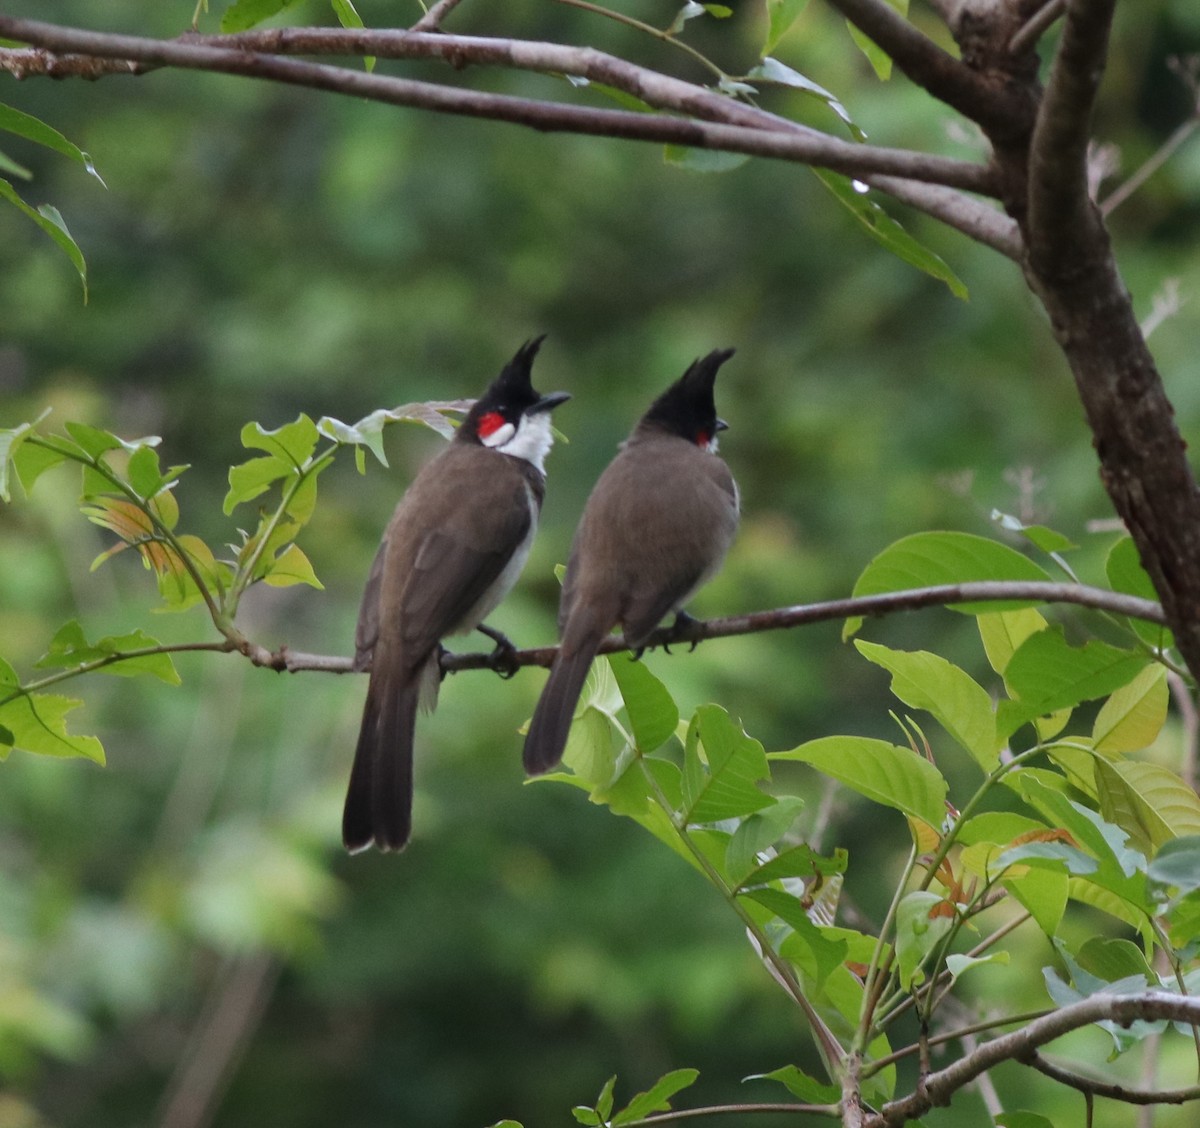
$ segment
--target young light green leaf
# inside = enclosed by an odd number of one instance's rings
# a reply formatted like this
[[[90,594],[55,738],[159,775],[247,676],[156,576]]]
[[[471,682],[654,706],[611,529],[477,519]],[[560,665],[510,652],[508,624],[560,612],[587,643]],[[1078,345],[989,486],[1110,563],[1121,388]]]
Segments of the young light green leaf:
[[[687,0],[678,12],[665,32],[669,36],[673,36],[682,31],[687,21],[705,15],[704,5],[693,0]]]
[[[1106,819],[1128,833],[1132,844],[1148,857],[1171,840],[1181,836],[1200,834],[1200,798],[1180,777],[1166,768],[1153,763],[1126,760],[1110,761],[1098,759],[1095,763],[1095,775],[1101,812]]]
[[[889,81],[892,68],[892,61],[889,55],[868,36],[848,20],[846,26],[852,40],[867,59],[878,77],[882,81]]]
[[[756,786],[758,781],[769,778],[769,771],[762,745],[745,734],[720,706],[704,705],[697,710],[689,727],[685,747],[683,786],[684,819],[687,824],[701,824],[742,817],[772,805],[775,801]]]
[[[995,672],[1003,676],[1013,653],[1031,635],[1045,629],[1048,624],[1044,616],[1035,608],[1016,609],[984,613],[977,616],[977,625],[989,663]]]
[[[0,707],[0,727],[12,735],[11,745],[32,753],[57,757],[84,757],[101,764],[105,762],[104,752],[100,741],[94,737],[68,734],[65,716],[84,702],[53,694],[33,693],[22,693]]]
[[[856,141],[866,141],[867,135],[851,117],[845,107],[832,93],[799,72],[771,57],[764,57],[759,65],[750,71],[747,77],[800,90],[822,102],[837,116],[842,120]]]
[[[764,57],[771,54],[807,6],[808,0],[766,0],[768,19],[768,26],[766,38],[760,54]]]
[[[223,511],[228,517],[238,505],[261,495],[276,481],[287,476],[293,472],[292,464],[272,455],[253,458],[230,468],[228,477],[230,486],[223,503]]]
[[[1102,706],[1094,722],[1092,734],[1096,751],[1107,755],[1142,750],[1154,742],[1166,721],[1169,699],[1165,667],[1154,664],[1147,667],[1125,686],[1114,691]]]
[[[837,200],[847,208],[870,237],[897,257],[945,284],[956,297],[966,300],[968,296],[967,288],[945,261],[914,238],[871,197],[866,186],[839,173],[813,168],[813,172]]]
[[[921,819],[935,827],[941,826],[945,816],[946,781],[934,765],[908,748],[896,746],[877,739],[840,735],[814,740],[789,751],[768,754],[771,761],[790,760],[804,762],[875,802]]]
[[[1072,879],[1065,871],[1049,869],[1031,869],[1018,876],[1010,874],[1000,882],[1020,905],[1031,913],[1034,920],[1046,936],[1052,937],[1056,934],[1064,916]]]
[[[0,178],[0,198],[6,199],[51,238],[74,266],[81,280],[84,304],[88,302],[87,266],[83,254],[68,229],[60,213],[52,205],[44,204],[35,209],[26,203],[7,180]]]
[[[608,662],[624,702],[638,750],[644,754],[651,753],[663,745],[674,733],[679,721],[678,708],[666,687],[648,669],[642,661],[635,662],[629,654],[608,655]]]
[[[263,578],[269,586],[284,587],[303,583],[323,591],[323,585],[316,576],[311,564],[305,553],[293,542],[277,557],[272,561]]]
[[[1021,863],[1041,868],[1048,864],[1053,868],[1064,867],[1066,872],[1078,876],[1085,876],[1096,872],[1099,867],[1098,861],[1083,851],[1062,841],[1045,841],[1033,840],[1007,849],[997,857],[989,868],[993,871],[1001,871],[1014,864]]]
[[[71,142],[60,132],[39,119],[5,104],[0,104],[0,129],[23,137],[28,140],[54,150],[76,161],[92,176],[104,186],[104,181],[95,169],[90,156]]]
[[[764,907],[792,929],[799,947],[794,946],[789,955],[800,967],[812,987],[817,988],[847,959],[847,942],[839,936],[829,934],[837,931],[824,929],[813,921],[805,904],[797,897],[780,889],[758,888],[738,896]]]
[[[891,692],[909,706],[930,712],[952,738],[967,750],[985,772],[991,771],[999,761],[995,719],[990,695],[964,671],[938,655],[924,651],[906,652],[859,640],[854,644],[863,656],[892,674]]]
[[[920,966],[950,929],[954,919],[953,914],[944,911],[945,901],[943,897],[929,890],[916,890],[906,895],[899,903],[896,919],[896,945],[901,986],[907,991],[925,981],[925,975]]]
[[[613,1074],[605,1083],[597,1099],[595,1109],[603,1120],[607,1121],[612,1112],[614,1101],[613,1097],[617,1075]]]
[[[164,480],[159,467],[158,453],[151,446],[142,446],[131,455],[126,471],[129,483],[141,498],[148,499],[154,496],[164,486]]]
[[[747,1082],[761,1080],[773,1081],[783,1085],[800,1101],[807,1104],[836,1104],[841,1096],[840,1088],[836,1085],[821,1083],[793,1065],[788,1065],[767,1073],[746,1076],[742,1081]]]
[[[611,1123],[614,1127],[642,1119],[653,1113],[671,1111],[670,1098],[694,1083],[699,1075],[698,1070],[689,1068],[675,1070],[664,1075],[648,1090],[637,1094],[630,1103],[612,1118]]]

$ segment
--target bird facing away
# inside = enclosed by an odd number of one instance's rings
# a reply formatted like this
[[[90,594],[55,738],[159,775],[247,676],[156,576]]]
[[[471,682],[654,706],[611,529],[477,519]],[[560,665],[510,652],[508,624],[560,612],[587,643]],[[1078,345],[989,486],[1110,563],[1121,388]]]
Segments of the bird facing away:
[[[356,669],[370,669],[368,690],[343,815],[343,840],[348,850],[356,853],[373,845],[383,851],[403,849],[411,834],[414,726],[418,707],[433,708],[440,680],[441,638],[479,628],[503,646],[512,647],[503,636],[480,624],[512,588],[525,562],[535,534],[545,487],[544,460],[553,443],[549,411],[570,397],[563,392],[541,396],[531,385],[531,367],[543,337],[526,343],[472,407],[451,442],[420,470],[397,506],[385,532],[366,585],[356,631]]]
[[[571,548],[562,591],[558,621],[561,646],[532,718],[524,748],[524,766],[529,775],[547,771],[560,761],[586,674],[601,642],[618,625],[629,648],[639,648],[669,611],[686,621],[683,604],[719,570],[738,526],[739,490],[725,462],[717,454],[717,434],[727,426],[717,415],[713,396],[716,372],[735,350],[714,351],[697,361],[653,403],[597,482],[587,502]]]

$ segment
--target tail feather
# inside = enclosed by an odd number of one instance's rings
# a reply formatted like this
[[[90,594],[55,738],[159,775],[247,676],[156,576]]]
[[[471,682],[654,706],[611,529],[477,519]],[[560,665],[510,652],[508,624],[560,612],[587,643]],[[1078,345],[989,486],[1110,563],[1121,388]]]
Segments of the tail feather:
[[[362,851],[373,845],[382,851],[402,850],[410,838],[413,785],[413,740],[421,680],[418,675],[400,686],[371,684],[368,690],[343,816],[343,842],[351,854]]]
[[[573,624],[568,624],[563,642],[534,712],[524,746],[523,763],[528,775],[537,775],[550,770],[560,761],[567,741],[576,706],[585,680],[600,643],[606,632],[594,630],[572,630]]]

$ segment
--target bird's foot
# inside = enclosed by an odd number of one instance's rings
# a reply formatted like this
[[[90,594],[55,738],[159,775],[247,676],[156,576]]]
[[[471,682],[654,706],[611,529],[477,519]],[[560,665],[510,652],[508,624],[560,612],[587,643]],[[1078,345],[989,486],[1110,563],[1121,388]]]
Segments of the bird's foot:
[[[688,636],[692,635],[700,621],[681,610],[676,612],[675,619],[669,631],[669,637],[663,642],[663,650],[670,655],[670,645],[682,641],[688,641]],[[689,653],[693,652],[702,640],[698,637],[691,637],[690,642]]]
[[[479,624],[476,629],[494,641],[495,646],[487,661],[489,667],[506,680],[512,678],[520,667],[516,659],[517,648],[508,637],[501,632],[484,624]]]

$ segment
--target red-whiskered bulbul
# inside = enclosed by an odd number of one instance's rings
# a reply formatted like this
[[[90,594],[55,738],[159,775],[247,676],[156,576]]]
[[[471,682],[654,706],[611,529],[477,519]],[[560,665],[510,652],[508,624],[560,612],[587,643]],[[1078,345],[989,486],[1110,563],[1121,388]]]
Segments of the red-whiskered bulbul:
[[[384,535],[366,585],[356,632],[356,669],[370,669],[368,690],[343,816],[343,843],[353,853],[374,845],[383,851],[402,849],[410,837],[414,727],[418,706],[433,708],[440,680],[441,638],[478,629],[510,649],[511,643],[481,623],[512,588],[525,562],[535,533],[544,493],[544,460],[553,443],[549,411],[569,398],[567,393],[538,394],[531,385],[531,366],[543,337],[526,343],[472,407],[450,443],[421,469],[397,506]]]
[[[532,718],[524,748],[524,767],[529,774],[544,773],[560,761],[586,674],[601,642],[619,624],[628,647],[639,648],[669,611],[685,622],[684,603],[719,570],[737,529],[739,510],[738,489],[726,464],[717,454],[717,434],[727,426],[717,415],[713,396],[716,373],[734,350],[715,351],[693,363],[682,377],[655,401],[598,480],[590,496],[574,538],[565,575],[559,611],[560,648]]]

